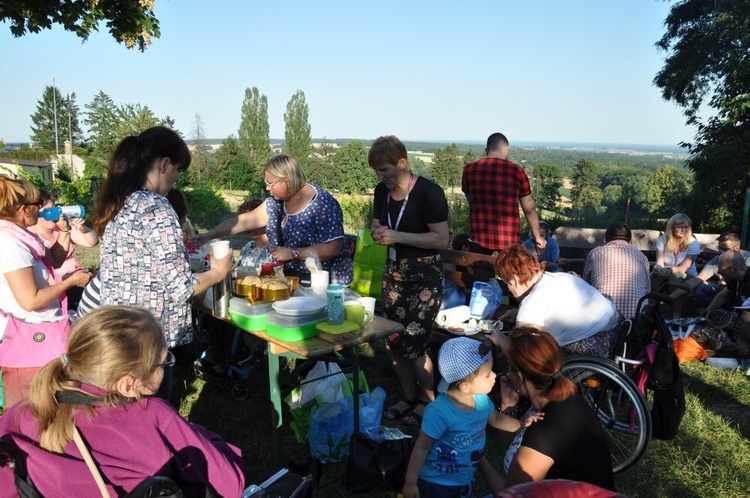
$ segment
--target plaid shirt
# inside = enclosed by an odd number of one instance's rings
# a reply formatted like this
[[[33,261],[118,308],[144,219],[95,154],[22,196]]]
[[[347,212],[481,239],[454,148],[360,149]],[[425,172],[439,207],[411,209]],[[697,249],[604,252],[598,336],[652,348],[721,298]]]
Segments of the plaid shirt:
[[[645,255],[633,245],[623,240],[614,240],[605,245],[592,249],[587,255],[583,272],[583,279],[598,290],[615,304],[618,311],[626,318],[634,318],[638,300],[644,295],[650,291],[649,264]]]
[[[509,161],[497,158],[484,158],[466,165],[463,172],[462,187],[470,207],[470,240],[490,250],[501,250],[520,241],[519,198],[531,195],[531,190],[528,178],[523,168]]]

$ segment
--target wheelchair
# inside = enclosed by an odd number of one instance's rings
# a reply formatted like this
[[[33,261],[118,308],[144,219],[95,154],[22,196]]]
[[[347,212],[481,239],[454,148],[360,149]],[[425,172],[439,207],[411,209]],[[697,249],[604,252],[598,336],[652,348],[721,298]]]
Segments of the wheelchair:
[[[650,342],[656,329],[661,333],[670,333],[659,308],[660,304],[674,305],[671,296],[650,292],[639,300],[635,318],[622,323],[620,330],[614,359],[591,356],[577,355],[566,357],[562,372],[573,382],[581,395],[596,412],[604,430],[610,449],[614,473],[618,474],[626,471],[638,463],[644,456],[652,439],[653,425],[649,400],[636,383],[645,362],[642,356],[642,347]],[[658,302],[655,306],[648,304],[649,299]]]

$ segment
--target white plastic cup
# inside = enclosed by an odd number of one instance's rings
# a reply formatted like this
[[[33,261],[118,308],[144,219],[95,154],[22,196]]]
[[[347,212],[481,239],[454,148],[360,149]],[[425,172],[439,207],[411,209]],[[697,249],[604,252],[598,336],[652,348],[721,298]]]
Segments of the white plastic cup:
[[[375,310],[376,298],[372,297],[360,297],[358,300],[364,307],[366,311],[368,311],[374,318],[375,314]]]
[[[230,243],[228,240],[223,240],[219,241],[215,241],[210,243],[210,252],[212,256],[219,259],[224,257],[231,252]]]
[[[317,272],[311,272],[311,288],[316,290],[321,288],[325,290],[329,284],[329,271],[319,271]]]

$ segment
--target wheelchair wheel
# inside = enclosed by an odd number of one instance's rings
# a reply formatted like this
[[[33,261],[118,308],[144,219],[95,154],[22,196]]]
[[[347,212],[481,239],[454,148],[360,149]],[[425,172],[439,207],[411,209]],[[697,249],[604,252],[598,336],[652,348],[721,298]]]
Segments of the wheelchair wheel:
[[[619,370],[614,362],[605,358],[590,356],[571,356],[566,359],[562,371],[575,385],[578,391],[592,408],[594,408],[601,423],[608,441],[612,459],[613,471],[616,474],[626,471],[638,462],[644,455],[651,440],[652,424],[649,408],[645,398],[636,385],[626,374]]]
[[[249,396],[250,390],[247,384],[243,382],[240,382],[232,384],[230,391],[232,398],[238,401],[242,401],[246,400]]]

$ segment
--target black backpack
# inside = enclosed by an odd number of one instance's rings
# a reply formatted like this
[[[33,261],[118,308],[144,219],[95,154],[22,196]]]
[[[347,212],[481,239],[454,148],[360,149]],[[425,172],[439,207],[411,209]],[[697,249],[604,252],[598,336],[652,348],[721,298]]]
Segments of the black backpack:
[[[675,352],[671,333],[658,307],[645,306],[641,312],[643,302],[648,298],[656,299],[663,302],[671,303],[671,299],[664,295],[651,293],[643,297],[639,303],[635,326],[636,331],[634,335],[635,345],[644,361],[639,368],[640,374],[646,377],[645,387],[653,392],[653,405],[651,411],[653,426],[652,437],[663,440],[670,440],[675,437],[686,409],[683,378],[678,359]]]

